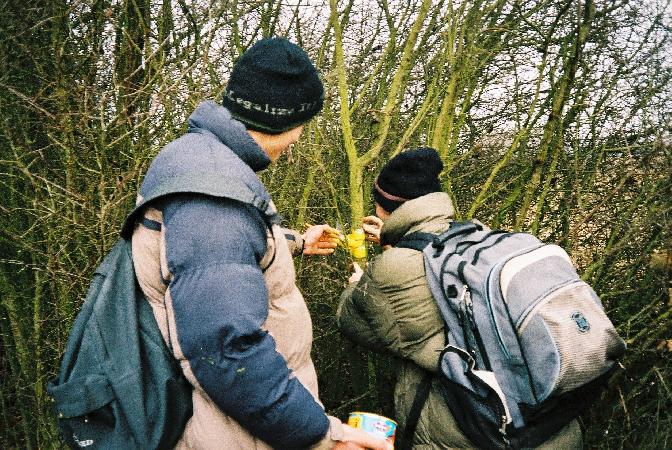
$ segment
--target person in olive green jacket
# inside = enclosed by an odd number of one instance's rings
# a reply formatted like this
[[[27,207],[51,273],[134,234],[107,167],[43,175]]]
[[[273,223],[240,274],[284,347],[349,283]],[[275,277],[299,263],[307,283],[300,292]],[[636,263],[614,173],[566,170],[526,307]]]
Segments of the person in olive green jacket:
[[[357,267],[341,297],[337,313],[338,327],[347,338],[371,350],[394,355],[400,360],[394,394],[395,413],[399,431],[404,431],[417,388],[426,373],[438,374],[439,355],[445,344],[442,318],[425,278],[423,257],[421,253],[413,249],[393,247],[405,235],[415,232],[439,233],[448,228],[454,214],[454,209],[449,196],[442,191],[438,176],[443,166],[438,154],[434,149],[420,148],[403,152],[393,158],[384,166],[374,184],[373,193],[377,215],[365,217],[363,226],[368,239],[383,245],[384,251],[370,261],[364,271]],[[458,427],[439,391],[437,380],[433,378],[428,398],[422,409],[412,441],[412,449],[474,448]],[[582,447],[581,431],[577,422],[573,421],[539,448],[548,449],[577,449]]]

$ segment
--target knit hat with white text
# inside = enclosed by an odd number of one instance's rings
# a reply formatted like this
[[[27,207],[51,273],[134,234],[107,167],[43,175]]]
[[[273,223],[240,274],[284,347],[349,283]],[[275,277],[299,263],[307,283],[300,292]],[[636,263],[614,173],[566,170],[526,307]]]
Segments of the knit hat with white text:
[[[271,134],[277,134],[294,128],[308,121],[322,109],[324,92],[323,86],[316,69],[306,52],[296,45],[283,38],[266,38],[257,42],[240,56],[235,63],[223,97],[223,104],[231,113],[234,118],[245,124],[247,128]]]

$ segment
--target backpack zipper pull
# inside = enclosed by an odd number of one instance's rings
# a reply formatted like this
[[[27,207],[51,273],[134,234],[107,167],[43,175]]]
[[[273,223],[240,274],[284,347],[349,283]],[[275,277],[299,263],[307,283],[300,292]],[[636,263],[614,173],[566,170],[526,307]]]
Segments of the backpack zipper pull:
[[[504,424],[503,424],[501,429],[500,430],[501,436],[502,434],[502,439],[504,446],[504,450],[509,450],[514,448],[511,445],[505,430],[506,424],[506,416],[503,416],[503,418]]]
[[[467,295],[468,287],[465,285],[463,285],[463,289],[461,293],[460,297],[456,304],[457,304],[457,308],[458,318],[460,319],[460,323],[463,324],[467,318],[467,310],[465,300]]]
[[[473,312],[473,302],[472,302],[469,288],[466,284],[464,285],[460,301],[459,315],[464,335],[465,344],[469,353],[475,360],[477,367],[481,368],[484,367],[483,359],[478,349],[478,344],[474,332],[476,329]]]
[[[506,413],[501,416],[501,421],[500,432],[505,442],[508,444],[508,439],[506,431],[507,419]]]
[[[473,309],[473,303],[471,298],[471,294],[468,286],[464,284],[464,288],[462,296],[462,300],[465,304],[465,308],[469,325],[472,330],[476,330]]]

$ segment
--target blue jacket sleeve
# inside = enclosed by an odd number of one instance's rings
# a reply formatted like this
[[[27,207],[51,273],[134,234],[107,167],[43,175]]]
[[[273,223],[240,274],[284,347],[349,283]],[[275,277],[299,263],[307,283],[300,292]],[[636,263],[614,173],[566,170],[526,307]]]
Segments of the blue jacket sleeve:
[[[179,343],[199,384],[224,413],[232,417],[253,434],[277,448],[305,448],[317,442],[326,435],[329,425],[325,412],[306,389],[291,373],[283,357],[276,351],[274,339],[261,328],[268,315],[268,295],[262,272],[258,264],[266,249],[266,227],[259,213],[250,206],[229,200],[192,196],[176,198],[164,206],[164,223],[166,231],[166,251],[169,268],[173,276],[170,286]]]

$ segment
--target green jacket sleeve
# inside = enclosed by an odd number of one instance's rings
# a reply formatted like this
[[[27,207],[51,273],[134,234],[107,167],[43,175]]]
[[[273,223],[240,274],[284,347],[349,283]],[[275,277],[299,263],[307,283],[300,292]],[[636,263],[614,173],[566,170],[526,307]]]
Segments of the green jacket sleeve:
[[[359,282],[352,284],[342,293],[337,311],[337,323],[340,330],[346,338],[370,350],[383,353],[390,351],[394,348],[394,318],[389,314],[389,309],[384,307],[385,300],[382,293],[377,288],[371,277],[368,267]],[[385,334],[384,330],[390,332]]]

